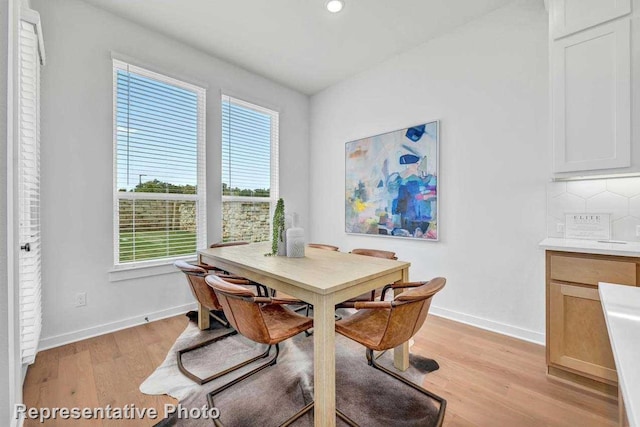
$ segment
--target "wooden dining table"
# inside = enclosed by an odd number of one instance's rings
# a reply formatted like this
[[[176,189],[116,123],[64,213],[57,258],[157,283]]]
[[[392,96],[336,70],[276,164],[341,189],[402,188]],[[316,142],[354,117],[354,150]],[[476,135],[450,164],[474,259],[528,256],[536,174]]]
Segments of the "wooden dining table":
[[[367,256],[306,247],[304,258],[291,258],[280,256],[264,256],[272,249],[269,243],[255,243],[247,245],[211,248],[198,251],[200,262],[218,267],[237,275],[242,276],[313,305],[314,321],[314,426],[319,427],[330,427],[336,424],[335,359],[335,308],[336,304],[391,283],[408,281],[410,263]],[[409,365],[408,342],[394,349],[394,365],[403,372]],[[208,319],[208,311],[203,307],[199,307],[200,319]]]

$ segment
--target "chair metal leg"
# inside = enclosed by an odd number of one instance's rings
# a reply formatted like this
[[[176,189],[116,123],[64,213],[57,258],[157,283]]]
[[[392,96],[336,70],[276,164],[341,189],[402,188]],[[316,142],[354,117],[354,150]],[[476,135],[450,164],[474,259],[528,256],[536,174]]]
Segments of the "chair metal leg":
[[[213,397],[218,394],[237,384],[255,374],[267,368],[276,364],[279,353],[279,345],[275,344],[276,353],[270,360],[265,363],[222,386],[208,393],[207,398],[209,408],[215,407],[214,404]],[[304,415],[314,408],[314,402],[310,402],[299,411],[279,426],[280,427],[288,427]],[[359,425],[341,411],[336,408],[336,415],[351,427],[359,427]],[[246,361],[225,371],[227,373],[247,365]],[[266,357],[269,353],[272,346],[270,345],[262,357]],[[219,422],[215,422],[215,425],[220,425]],[[250,361],[256,360],[255,358]]]
[[[307,316],[308,318],[308,306],[306,303],[294,309],[293,311],[298,312],[299,312],[306,309]]]
[[[336,409],[337,416],[343,421],[347,424],[352,427],[359,427],[359,425],[340,410]]]
[[[222,392],[270,366],[275,365],[279,354],[279,345],[275,344],[276,353],[270,360],[249,372],[214,390],[207,394],[208,407],[213,409],[214,405],[213,397]],[[314,405],[313,401],[304,407],[299,411],[279,426],[281,427],[285,427],[289,426],[309,411],[313,409]],[[358,425],[340,411],[337,411],[338,416],[353,427],[357,427]],[[231,368],[235,370],[244,365],[244,364]],[[221,425],[218,420],[214,420],[215,425]],[[265,353],[268,354],[272,346],[270,345]]]
[[[268,367],[276,364],[279,353],[279,345],[275,344],[276,351],[274,356],[265,363],[250,371],[224,385],[217,388],[208,393],[207,398],[210,409],[214,407],[213,396],[214,396],[246,379],[251,376],[263,370]],[[273,345],[269,345],[266,351],[261,355],[237,365],[224,371],[225,374],[237,370],[261,358],[269,357],[268,356]]]
[[[308,317],[309,317],[310,310],[314,307],[310,304],[306,304],[305,316]],[[313,334],[313,330],[309,331],[309,329],[308,329],[304,331],[306,337],[308,337],[312,335]]]
[[[185,368],[182,362],[182,355],[192,351],[196,350],[223,339],[233,335],[237,334],[237,331],[232,330],[227,333],[194,345],[193,345],[177,351],[177,365],[181,373],[193,381],[200,385],[202,385],[215,379],[227,373],[224,371],[205,378],[201,378],[189,371]]]
[[[231,325],[227,319],[218,316],[212,312],[210,311],[209,315],[212,317],[226,328],[231,328]]]
[[[442,425],[446,409],[446,400],[443,398],[421,387],[398,374],[376,363],[375,359],[373,356],[373,350],[367,348],[366,353],[367,361],[370,366],[387,374],[409,386],[423,394],[424,394],[437,401],[440,405],[437,421],[437,427]]]
[[[312,410],[314,407],[314,402],[311,402],[304,407],[298,412],[284,422],[278,427],[288,427],[294,423],[305,414]],[[352,427],[360,427],[357,423],[347,416],[341,411],[338,409],[336,409],[336,415],[348,425]]]
[[[299,411],[279,426],[280,427],[287,427],[291,425],[305,414],[312,410],[314,406],[314,402],[311,402],[305,406]]]
[[[269,295],[268,288],[264,285],[260,284],[256,282],[252,282],[251,284],[256,287],[258,294],[258,296],[262,296],[266,297]]]

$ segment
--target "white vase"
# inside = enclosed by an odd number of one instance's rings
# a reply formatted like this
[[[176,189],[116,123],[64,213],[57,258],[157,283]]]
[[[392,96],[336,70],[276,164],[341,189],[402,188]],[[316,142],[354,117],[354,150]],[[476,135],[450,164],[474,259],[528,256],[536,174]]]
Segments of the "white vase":
[[[292,227],[286,231],[286,236],[287,256],[296,258],[305,257],[305,248],[304,229],[297,227]]]
[[[285,238],[286,232],[281,236],[281,238],[277,243],[277,250],[276,255],[279,256],[286,256],[287,254],[287,247]]]

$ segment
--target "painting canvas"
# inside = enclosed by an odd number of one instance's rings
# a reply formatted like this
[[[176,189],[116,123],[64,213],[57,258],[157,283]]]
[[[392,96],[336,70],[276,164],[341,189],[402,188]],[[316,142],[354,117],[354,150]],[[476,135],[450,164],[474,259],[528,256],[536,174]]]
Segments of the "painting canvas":
[[[346,190],[345,209],[346,233],[391,236],[438,241],[438,164],[439,122],[435,121],[346,143],[345,164]]]

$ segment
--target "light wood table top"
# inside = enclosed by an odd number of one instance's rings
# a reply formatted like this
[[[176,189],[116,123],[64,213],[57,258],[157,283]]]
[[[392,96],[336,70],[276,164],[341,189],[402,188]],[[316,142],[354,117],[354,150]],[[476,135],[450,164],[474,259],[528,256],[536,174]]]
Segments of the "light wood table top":
[[[263,255],[270,251],[270,243],[256,243],[255,244],[206,249],[199,251],[199,257],[201,262],[215,266],[265,285],[314,305],[314,374],[315,396],[314,423],[316,427],[328,427],[335,426],[335,304],[357,296],[390,283],[409,280],[408,271],[411,263],[306,247],[304,258],[293,258]],[[408,366],[408,343],[394,349],[394,363],[400,370],[406,370]]]
[[[373,280],[379,277],[408,268],[411,264],[406,262],[306,247],[304,258],[292,258],[280,256],[265,256],[264,254],[270,252],[270,244],[264,243],[207,249],[198,252],[203,257],[215,261],[213,265],[231,265],[282,281],[312,292],[325,295],[344,290],[365,281]]]

